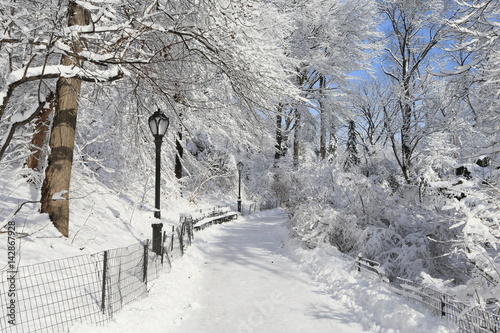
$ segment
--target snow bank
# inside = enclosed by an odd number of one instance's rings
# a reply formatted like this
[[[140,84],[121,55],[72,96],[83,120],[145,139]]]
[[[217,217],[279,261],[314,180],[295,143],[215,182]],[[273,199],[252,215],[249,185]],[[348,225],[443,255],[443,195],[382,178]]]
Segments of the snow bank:
[[[346,306],[358,316],[369,330],[374,332],[393,333],[397,332],[406,333],[436,333],[455,332],[458,328],[452,323],[448,323],[432,315],[424,308],[408,301],[391,292],[385,283],[374,281],[370,281],[353,270],[354,259],[343,254],[333,247],[326,245],[321,245],[313,249],[305,249],[293,239],[287,243],[287,248],[290,254],[298,263],[303,271],[307,272],[324,285],[325,290],[335,298],[342,300]]]

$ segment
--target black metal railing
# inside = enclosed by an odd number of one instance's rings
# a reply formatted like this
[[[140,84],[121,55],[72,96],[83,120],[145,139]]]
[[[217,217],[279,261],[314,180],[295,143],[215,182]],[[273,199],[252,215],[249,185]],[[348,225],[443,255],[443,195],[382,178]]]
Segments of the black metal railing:
[[[158,278],[160,272],[174,260],[182,256],[186,247],[190,245],[192,234],[191,223],[181,223],[177,228],[163,235],[163,248],[160,256],[152,252],[150,240],[115,249],[108,250],[90,255],[83,255],[26,266],[18,267],[13,279],[11,271],[0,271],[0,332],[12,333],[45,332],[66,332],[76,322],[91,322],[99,325],[109,321],[115,313],[119,311],[126,305],[147,295],[148,283]],[[11,306],[11,299],[7,297],[9,290],[15,291],[14,306]]]
[[[391,281],[385,274],[379,263],[359,256],[356,259],[355,268],[358,272],[366,277],[373,279],[378,279],[383,282],[388,283],[389,288],[394,292],[406,298],[427,308],[432,314],[454,322],[458,324],[460,333],[500,333],[500,315],[485,310],[478,307],[472,307],[464,303],[459,301],[452,295],[444,293],[427,286],[420,286],[414,282],[406,279],[397,278]]]

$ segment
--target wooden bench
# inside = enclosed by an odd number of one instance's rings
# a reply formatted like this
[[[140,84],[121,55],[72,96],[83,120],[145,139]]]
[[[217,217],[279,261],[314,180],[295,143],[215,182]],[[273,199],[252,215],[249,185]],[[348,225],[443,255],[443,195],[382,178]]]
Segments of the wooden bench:
[[[238,213],[234,212],[227,212],[226,214],[215,216],[205,218],[199,221],[195,224],[193,226],[194,230],[197,231],[202,230],[205,228],[214,224],[219,224],[230,221],[238,218]]]
[[[190,223],[195,231],[201,230],[211,225],[216,224],[220,224],[232,220],[237,219],[239,213],[230,211],[228,207],[215,207],[209,209],[190,212],[190,213],[181,214],[181,223],[186,222]]]

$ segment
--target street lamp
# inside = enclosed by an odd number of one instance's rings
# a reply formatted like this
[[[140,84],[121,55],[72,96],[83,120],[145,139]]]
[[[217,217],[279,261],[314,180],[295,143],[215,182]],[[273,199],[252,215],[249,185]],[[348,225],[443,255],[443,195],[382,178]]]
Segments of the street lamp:
[[[237,168],[239,176],[239,183],[238,200],[238,212],[242,213],[241,212],[241,173],[243,169],[243,164],[240,160],[237,164]]]
[[[159,109],[155,112],[149,117],[148,121],[150,129],[155,139],[156,153],[156,173],[155,182],[155,209],[154,216],[160,220],[160,159],[161,161],[160,155],[162,140],[168,128],[169,124],[169,118]]]

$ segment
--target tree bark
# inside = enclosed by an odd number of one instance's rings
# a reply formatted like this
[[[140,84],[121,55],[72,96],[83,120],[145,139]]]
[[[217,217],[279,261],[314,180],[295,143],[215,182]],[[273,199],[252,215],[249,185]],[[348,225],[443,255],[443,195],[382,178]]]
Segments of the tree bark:
[[[326,157],[327,152],[326,145],[326,140],[327,114],[324,92],[326,85],[326,79],[322,74],[319,79],[319,97],[320,119],[321,124],[320,125],[320,156],[323,161]]]
[[[32,138],[30,149],[32,153],[27,160],[27,167],[35,170],[39,168],[39,162],[41,154],[42,148],[44,144],[47,134],[49,130],[49,116],[53,111],[55,107],[54,101],[55,103],[54,95],[50,94],[47,98],[46,103],[48,103],[48,107],[43,109],[35,118],[35,125],[34,132]]]
[[[79,97],[82,81],[77,78],[60,78],[57,83],[56,92],[56,108],[49,142],[50,152],[48,159],[48,165],[46,169],[45,179],[42,188],[42,200],[41,213],[49,213],[49,217],[61,234],[66,237],[69,235],[69,195],[71,172],[73,160],[73,154],[78,106]],[[79,5],[76,2],[70,1],[68,11],[68,26],[89,24],[90,19],[90,12]],[[62,56],[61,65],[69,65],[79,66],[78,58],[69,56]],[[82,50],[80,42],[77,37],[72,43],[73,52],[78,52]],[[64,200],[54,200],[53,195],[62,191],[66,191],[63,196]]]
[[[282,129],[282,109],[281,104],[276,115],[276,134],[275,155],[275,161],[279,160],[282,155],[283,136]]]
[[[175,159],[175,174],[177,179],[181,179],[183,175],[183,168],[182,164],[183,152],[183,148],[181,143],[182,139],[182,132],[179,130],[177,134],[176,143],[176,151],[177,151]]]
[[[332,163],[337,153],[338,143],[338,141],[336,133],[336,128],[335,124],[332,119],[330,126],[330,137],[328,147],[328,161]]]
[[[404,94],[404,100],[399,102],[401,110],[402,117],[401,136],[401,153],[402,155],[401,160],[402,164],[401,166],[404,177],[407,183],[411,182],[410,176],[412,153],[411,143],[412,139],[411,134],[411,127],[412,123],[413,109],[410,103],[411,99],[409,77],[405,79],[403,84]],[[403,74],[406,74],[406,71],[403,71]]]
[[[402,159],[401,157],[402,163],[402,171],[405,179],[409,184],[410,180],[411,158],[412,156],[410,144],[411,144],[411,138],[410,134],[411,124],[411,119],[412,111],[410,105],[402,105],[403,122],[401,132],[401,143]]]
[[[294,166],[298,166],[299,164],[300,144],[300,136],[299,138],[300,133],[301,121],[301,115],[297,108],[296,110],[295,108],[295,122],[294,129],[293,150],[293,162]]]

